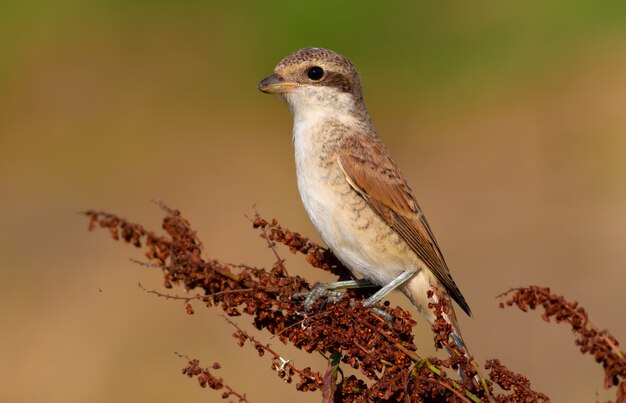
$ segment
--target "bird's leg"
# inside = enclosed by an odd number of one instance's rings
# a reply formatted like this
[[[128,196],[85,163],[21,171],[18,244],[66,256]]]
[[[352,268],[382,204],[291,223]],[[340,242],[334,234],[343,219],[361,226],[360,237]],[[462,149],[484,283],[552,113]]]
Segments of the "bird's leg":
[[[387,284],[374,294],[364,301],[363,306],[370,307],[374,306],[388,294],[404,284],[416,274],[418,273],[418,270],[409,270],[404,272]]]
[[[413,270],[409,270],[404,272],[394,279],[389,283],[384,286],[374,294],[364,301],[363,306],[370,307],[373,312],[384,319],[387,322],[391,322],[393,317],[383,310],[373,307],[388,294],[404,284],[415,275],[419,271]]]
[[[303,305],[305,310],[309,310],[315,302],[321,298],[326,298],[327,301],[332,302],[339,301],[343,296],[344,292],[339,290],[354,288],[359,288],[376,287],[377,285],[366,279],[360,279],[358,280],[350,280],[316,285],[311,291],[307,292],[294,294],[294,298],[305,298]]]

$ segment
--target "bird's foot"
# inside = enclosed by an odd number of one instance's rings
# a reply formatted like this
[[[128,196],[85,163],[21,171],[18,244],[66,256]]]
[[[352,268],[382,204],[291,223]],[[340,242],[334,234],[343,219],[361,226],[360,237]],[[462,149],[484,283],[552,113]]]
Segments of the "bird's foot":
[[[335,303],[341,300],[345,297],[345,291],[341,288],[351,288],[370,287],[374,285],[367,281],[360,280],[335,283],[323,284],[318,284],[309,291],[294,294],[294,298],[304,299],[303,306],[305,311],[309,311],[318,300],[323,299],[327,303]],[[389,313],[375,306],[378,301],[370,298],[363,302],[363,306],[370,308],[374,314],[379,315],[385,322],[391,322],[393,318]],[[350,301],[351,306],[355,306],[355,301]]]
[[[305,310],[309,310],[320,298],[325,298],[326,302],[334,303],[340,301],[345,295],[345,289],[352,288],[362,288],[373,287],[377,286],[368,280],[362,279],[357,280],[349,280],[315,285],[311,291],[294,294],[294,298],[304,298],[303,307],[304,305]]]
[[[325,284],[318,284],[309,291],[294,294],[293,298],[304,298],[303,306],[306,312],[319,300],[323,298],[327,302],[334,303],[339,301],[345,296],[345,291],[340,291]]]

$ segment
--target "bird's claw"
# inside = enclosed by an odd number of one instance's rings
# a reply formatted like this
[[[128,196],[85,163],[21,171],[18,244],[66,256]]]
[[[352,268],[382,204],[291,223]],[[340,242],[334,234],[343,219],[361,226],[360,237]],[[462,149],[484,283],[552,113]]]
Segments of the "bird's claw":
[[[310,309],[319,299],[324,298],[326,302],[334,303],[340,301],[344,297],[345,293],[344,291],[340,291],[328,289],[325,284],[318,284],[309,291],[294,294],[294,298],[304,298],[303,306],[306,312]]]
[[[316,302],[324,297],[325,302],[330,303],[334,303],[339,301],[345,297],[345,291],[339,291],[335,289],[329,289],[326,284],[318,284],[309,291],[294,294],[294,298],[303,298],[304,300],[303,304],[302,304],[305,311],[309,311]],[[373,313],[381,317],[386,322],[392,322],[393,318],[390,314],[383,310],[375,307],[373,301],[366,300],[363,306],[368,307],[372,310]],[[351,301],[351,306],[355,305],[354,301]]]

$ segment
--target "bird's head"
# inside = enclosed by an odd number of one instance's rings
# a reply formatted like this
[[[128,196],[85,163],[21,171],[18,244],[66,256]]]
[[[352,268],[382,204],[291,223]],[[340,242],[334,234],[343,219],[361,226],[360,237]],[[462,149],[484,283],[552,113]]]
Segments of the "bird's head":
[[[327,49],[319,48],[304,48],[284,58],[276,67],[273,74],[262,80],[257,87],[262,92],[272,94],[280,94],[285,100],[295,114],[331,109],[335,111],[354,114],[364,109],[360,79],[357,71],[351,62],[345,57]]]

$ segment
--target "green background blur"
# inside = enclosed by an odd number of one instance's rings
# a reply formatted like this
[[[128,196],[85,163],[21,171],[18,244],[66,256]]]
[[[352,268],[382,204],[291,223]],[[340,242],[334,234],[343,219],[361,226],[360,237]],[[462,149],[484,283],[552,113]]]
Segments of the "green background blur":
[[[304,46],[326,46],[348,56],[361,71],[367,103],[379,132],[412,185],[475,317],[460,317],[466,341],[480,362],[497,356],[512,369],[529,376],[534,387],[559,401],[587,401],[615,396],[602,390],[602,369],[590,358],[579,355],[567,328],[541,322],[540,315],[498,310],[495,296],[510,287],[532,284],[546,285],[587,307],[596,326],[609,328],[618,339],[626,342],[626,291],[626,1],[614,1],[430,2],[381,6],[382,2],[234,2],[96,1],[0,1],[0,402],[124,402],[219,401],[220,392],[206,391],[179,373],[184,364],[174,351],[224,366],[217,374],[253,401],[320,401],[320,394],[299,394],[271,371],[269,357],[258,358],[251,347],[238,348],[219,312],[196,307],[196,315],[187,316],[181,303],[159,299],[138,289],[137,282],[162,291],[160,272],[133,265],[127,257],[142,259],[139,251],[110,241],[106,232],[87,233],[85,219],[76,213],[91,208],[109,210],[158,230],[162,214],[150,200],[162,200],[186,214],[204,241],[207,255],[237,263],[270,264],[272,256],[246,219],[255,205],[267,217],[277,217],[283,225],[318,239],[301,206],[296,187],[288,110],[277,99],[256,92],[255,86],[282,57]],[[262,334],[258,336],[300,367],[326,368],[323,359],[301,353]],[[332,279],[308,267],[301,257],[285,253],[290,270],[319,281]],[[420,320],[415,334],[424,354],[433,352],[429,328]],[[393,302],[409,307],[408,300],[394,295]]]

